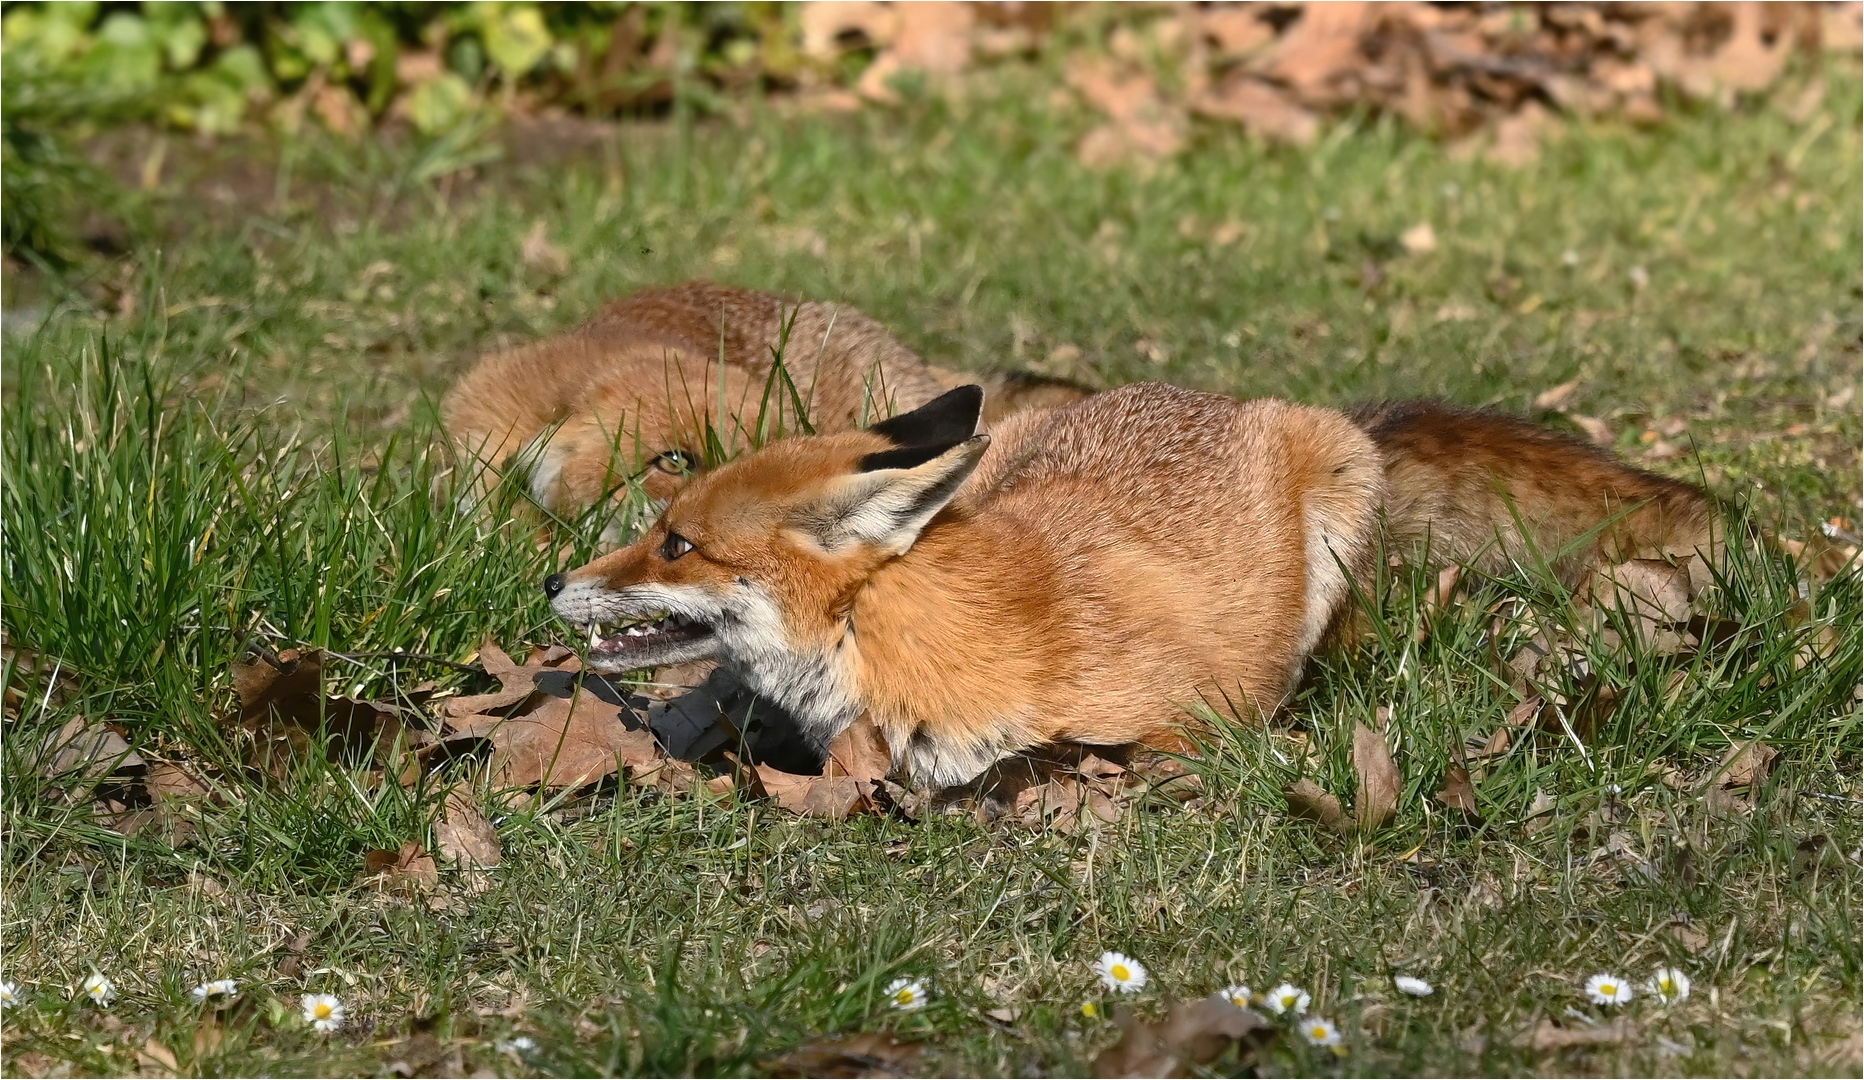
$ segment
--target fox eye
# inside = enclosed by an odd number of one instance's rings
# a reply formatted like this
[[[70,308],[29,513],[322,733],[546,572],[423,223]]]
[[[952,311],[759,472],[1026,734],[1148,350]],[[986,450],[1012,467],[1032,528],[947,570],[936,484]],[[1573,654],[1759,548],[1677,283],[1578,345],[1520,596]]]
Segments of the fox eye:
[[[660,552],[665,561],[675,561],[693,550],[695,546],[689,540],[677,533],[670,532],[663,543]]]
[[[661,452],[652,461],[653,466],[663,472],[678,475],[691,471],[698,466],[698,456],[684,449],[672,449]]]

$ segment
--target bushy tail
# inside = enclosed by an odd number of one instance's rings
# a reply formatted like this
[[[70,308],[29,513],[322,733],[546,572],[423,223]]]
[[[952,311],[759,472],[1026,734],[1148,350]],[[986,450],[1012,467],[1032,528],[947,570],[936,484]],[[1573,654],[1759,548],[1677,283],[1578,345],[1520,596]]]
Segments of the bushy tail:
[[[1700,553],[1705,567],[1720,563],[1720,515],[1710,496],[1696,487],[1635,468],[1596,446],[1514,417],[1430,401],[1408,401],[1363,406],[1350,412],[1354,421],[1370,435],[1384,457],[1387,487],[1386,522],[1388,540],[1402,554],[1416,558],[1426,547],[1433,564],[1461,563],[1488,574],[1500,573],[1511,564],[1548,565],[1570,586],[1578,586],[1591,570],[1635,559],[1682,561]]]

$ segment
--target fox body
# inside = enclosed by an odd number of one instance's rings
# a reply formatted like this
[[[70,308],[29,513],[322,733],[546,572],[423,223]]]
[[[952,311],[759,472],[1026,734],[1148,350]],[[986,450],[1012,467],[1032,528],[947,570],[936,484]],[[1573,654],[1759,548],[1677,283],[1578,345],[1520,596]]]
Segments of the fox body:
[[[590,666],[609,673],[714,657],[788,712],[821,744],[865,713],[917,780],[943,786],[965,781],[1003,756],[1045,742],[1182,746],[1189,703],[1222,701],[1267,714],[1287,695],[1313,650],[1349,609],[1352,579],[1372,570],[1380,538],[1479,566],[1575,551],[1574,563],[1711,552],[1713,506],[1695,489],[1643,473],[1575,441],[1510,418],[1425,402],[1377,407],[1354,415],[1269,400],[1247,401],[1144,383],[1007,419],[989,435],[975,435],[981,391],[966,387],[865,430],[787,439],[694,478],[639,541],[545,584],[558,615],[591,629]]]
[[[800,414],[819,432],[843,431],[923,404],[971,377],[931,367],[869,317],[843,305],[789,302],[771,294],[701,282],[643,290],[618,300],[569,334],[486,357],[463,378],[443,401],[443,422],[459,454],[476,465],[481,493],[500,469],[522,463],[532,497],[550,511],[571,516],[610,497],[633,481],[662,504],[714,444],[734,452],[770,435],[801,430]],[[1080,388],[1034,376],[997,376],[1002,409],[1052,404],[1084,395]],[[783,376],[773,369],[782,350]]]
[[[1227,699],[1267,712],[1280,701],[1349,595],[1347,580],[1374,556],[1383,483],[1380,460],[1369,438],[1340,413],[1273,401],[1244,402],[1150,383],[1011,418],[989,436],[974,435],[982,393],[967,387],[868,430],[785,440],[695,478],[640,540],[556,581],[555,610],[580,625],[632,624],[612,638],[595,633],[590,666],[613,672],[714,656],[823,742],[866,713],[918,779],[943,786],[965,781],[1004,755],[1043,742],[1178,744],[1186,704]]]

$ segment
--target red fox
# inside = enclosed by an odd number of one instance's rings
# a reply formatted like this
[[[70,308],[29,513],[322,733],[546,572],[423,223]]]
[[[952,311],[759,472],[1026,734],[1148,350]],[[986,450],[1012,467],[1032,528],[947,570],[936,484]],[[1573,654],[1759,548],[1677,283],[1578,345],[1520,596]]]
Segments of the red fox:
[[[981,436],[982,390],[969,385],[863,430],[784,439],[691,479],[639,541],[544,583],[557,615],[590,630],[590,667],[612,673],[715,657],[823,744],[862,714],[872,718],[916,781],[942,787],[967,781],[1003,756],[1047,742],[1184,746],[1187,704],[1222,697],[1267,715],[1285,698],[1311,654],[1349,605],[1352,579],[1372,570],[1382,524],[1397,538],[1443,537],[1442,555],[1483,557],[1499,527],[1519,520],[1516,536],[1555,552],[1625,507],[1632,514],[1598,544],[1600,557],[1709,545],[1707,499],[1518,421],[1431,405],[1391,406],[1359,416],[1271,400],[1249,401],[1142,383],[1010,418]]]
[[[531,496],[548,511],[572,517],[635,482],[661,504],[713,446],[732,454],[768,436],[800,430],[799,413],[819,432],[841,431],[918,406],[975,377],[930,367],[871,318],[843,305],[789,302],[769,294],[697,281],[671,287],[645,289],[614,302],[587,323],[566,335],[486,357],[463,378],[443,401],[443,422],[457,451],[474,469],[478,494],[486,492],[497,470],[522,466]],[[992,421],[1017,409],[1063,403],[1088,392],[1069,383],[1033,375],[994,375]],[[781,347],[785,380],[775,374],[775,358]]]

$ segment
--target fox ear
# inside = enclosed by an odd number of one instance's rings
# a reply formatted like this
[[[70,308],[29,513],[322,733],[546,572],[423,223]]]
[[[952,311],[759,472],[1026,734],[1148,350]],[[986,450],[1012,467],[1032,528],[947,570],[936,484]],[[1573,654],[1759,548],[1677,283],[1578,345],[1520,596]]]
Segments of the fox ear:
[[[860,461],[860,470],[837,481],[827,498],[808,512],[803,526],[826,548],[832,551],[857,543],[870,544],[896,555],[906,552],[916,540],[921,530],[952,498],[978,464],[990,441],[987,435],[975,435],[960,442],[869,454]]]
[[[949,391],[918,408],[872,425],[867,429],[901,447],[939,446],[948,448],[970,437],[975,431],[981,415],[984,392],[980,385],[965,385]]]

